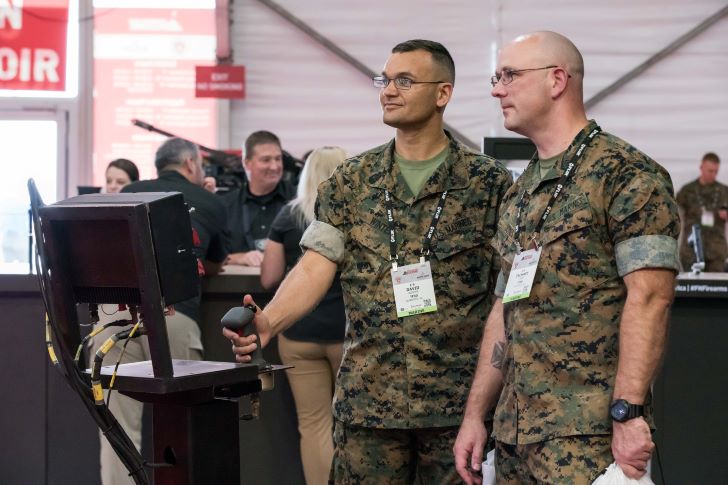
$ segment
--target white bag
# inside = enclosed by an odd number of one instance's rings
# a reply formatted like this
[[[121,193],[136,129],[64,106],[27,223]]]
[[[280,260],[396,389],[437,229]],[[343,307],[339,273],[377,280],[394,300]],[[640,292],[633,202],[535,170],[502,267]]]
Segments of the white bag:
[[[496,485],[496,477],[494,455],[494,450],[492,450],[486,454],[486,460],[482,464],[482,485]]]
[[[616,463],[612,463],[607,467],[606,472],[599,476],[591,485],[654,485],[654,483],[647,473],[639,479],[633,479],[626,477],[623,471]]]

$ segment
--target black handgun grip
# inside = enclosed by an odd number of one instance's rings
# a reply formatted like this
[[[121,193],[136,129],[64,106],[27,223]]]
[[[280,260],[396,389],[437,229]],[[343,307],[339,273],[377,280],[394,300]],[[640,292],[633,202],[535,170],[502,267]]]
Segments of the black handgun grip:
[[[256,335],[256,342],[257,348],[250,354],[252,359],[250,363],[258,365],[260,368],[268,366],[263,356],[260,344],[260,338],[253,322],[256,310],[256,306],[250,305],[249,306],[233,307],[225,314],[221,320],[221,325],[236,332],[241,336],[248,336],[252,334]]]

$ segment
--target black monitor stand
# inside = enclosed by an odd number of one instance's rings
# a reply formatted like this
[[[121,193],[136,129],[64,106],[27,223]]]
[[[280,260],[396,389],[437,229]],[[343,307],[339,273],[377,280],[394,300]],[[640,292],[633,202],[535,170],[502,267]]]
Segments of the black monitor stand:
[[[78,303],[123,303],[134,306],[139,310],[150,347],[151,361],[123,364],[118,369],[114,389],[139,401],[152,404],[153,412],[154,462],[152,466],[155,485],[216,484],[240,484],[239,397],[256,396],[261,390],[258,365],[199,361],[171,360],[164,314],[165,306],[195,296],[198,290],[197,267],[192,251],[191,227],[188,212],[180,193],[157,193],[104,195],[83,195],[45,207],[31,180],[29,184],[39,260],[39,278],[62,371],[102,430],[128,439],[104,405],[95,404],[89,384],[88,371],[78,366],[73,358],[80,341]],[[147,473],[132,470],[132,466],[142,467],[139,453],[126,441],[126,465],[137,483],[149,483]],[[101,382],[107,388],[114,367],[102,367]]]
[[[167,378],[154,377],[151,362],[147,361],[120,365],[114,386],[117,391],[141,402],[151,403],[153,430],[153,475],[155,485],[178,484],[224,484],[239,485],[243,477],[240,465],[240,445],[239,422],[241,418],[239,400],[242,396],[255,395],[261,391],[261,382],[258,378],[258,366],[218,362],[172,360],[173,377]],[[107,388],[114,366],[107,366],[102,369],[102,381]]]

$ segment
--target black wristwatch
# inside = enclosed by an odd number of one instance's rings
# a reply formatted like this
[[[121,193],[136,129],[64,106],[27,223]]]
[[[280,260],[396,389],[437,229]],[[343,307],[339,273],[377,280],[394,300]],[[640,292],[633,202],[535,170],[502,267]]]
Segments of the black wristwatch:
[[[624,422],[631,419],[644,416],[644,406],[642,405],[632,404],[623,399],[618,399],[611,404],[610,409],[610,415],[612,419],[618,422]]]

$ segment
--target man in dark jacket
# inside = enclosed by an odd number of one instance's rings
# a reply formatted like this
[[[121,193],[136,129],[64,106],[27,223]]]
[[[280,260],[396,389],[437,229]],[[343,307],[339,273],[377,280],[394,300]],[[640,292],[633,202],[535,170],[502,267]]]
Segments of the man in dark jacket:
[[[258,131],[250,135],[245,141],[243,166],[246,173],[246,179],[242,186],[224,195],[223,200],[228,212],[228,225],[231,235],[231,253],[226,263],[247,266],[260,266],[270,227],[275,217],[282,207],[295,195],[293,187],[283,180],[283,156],[279,138],[273,133],[266,131]]]

